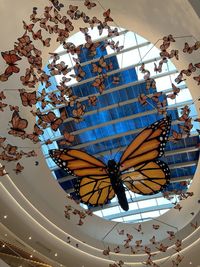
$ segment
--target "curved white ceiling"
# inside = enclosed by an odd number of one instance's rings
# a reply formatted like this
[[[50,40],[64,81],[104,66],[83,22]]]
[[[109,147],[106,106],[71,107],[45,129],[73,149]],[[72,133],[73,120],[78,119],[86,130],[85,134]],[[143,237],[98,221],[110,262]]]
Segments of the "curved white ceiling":
[[[5,164],[9,176],[0,177],[0,207],[1,214],[7,214],[8,218],[2,222],[9,230],[15,233],[18,237],[37,251],[39,251],[48,258],[57,261],[54,266],[89,266],[107,266],[115,259],[121,259],[130,264],[140,266],[144,259],[144,255],[128,255],[124,249],[120,255],[112,254],[108,258],[101,254],[107,243],[112,247],[122,243],[124,237],[120,237],[116,231],[124,228],[126,232],[132,232],[133,225],[118,225],[114,222],[105,221],[95,216],[88,216],[81,227],[77,225],[78,217],[74,215],[68,221],[64,216],[64,207],[67,203],[76,208],[76,204],[67,198],[64,192],[53,178],[46,164],[38,144],[34,146],[38,154],[39,166],[35,166],[33,158],[27,158],[22,161],[25,168],[21,175],[16,175],[13,170],[14,163]],[[170,0],[166,1],[154,0],[136,0],[132,1],[126,0],[102,0],[91,13],[97,16],[104,11],[101,6],[112,9],[112,16],[117,24],[122,27],[138,33],[153,43],[165,35],[172,34],[176,36],[193,36],[199,40],[200,36],[199,26],[200,21],[190,4],[185,0]],[[28,21],[29,14],[31,14],[33,6],[37,6],[42,11],[45,5],[48,5],[48,1],[22,0],[0,0],[1,42],[1,51],[11,50],[17,38],[23,34],[22,20]],[[184,242],[185,254],[193,255],[193,261],[198,260],[198,249],[200,245],[198,228],[193,234],[190,225],[191,218],[190,212],[194,210],[197,217],[200,207],[198,201],[200,193],[199,164],[190,190],[194,192],[194,197],[190,198],[184,202],[183,208],[179,214],[175,209],[162,216],[161,220],[181,230],[179,239],[189,236]],[[181,56],[179,62],[173,62],[178,69],[185,68],[191,62],[198,60],[195,55]],[[1,83],[1,89],[17,89],[22,87],[17,77],[13,75],[7,83]],[[8,121],[10,120],[11,112],[4,112],[1,118],[1,136],[7,136]],[[199,88],[192,79],[188,79],[187,83],[194,99],[199,98],[200,93]],[[152,236],[152,223],[147,222],[143,224],[144,237],[143,242],[147,242]],[[15,91],[9,90],[5,93],[9,103],[13,105],[19,105],[19,99]],[[33,147],[32,143],[8,136],[9,142],[20,147]],[[59,45],[53,40],[51,48],[45,48],[43,52],[44,66],[47,61],[49,52],[53,52]],[[156,233],[160,240],[166,239],[166,230],[172,230],[165,224]],[[33,118],[25,108],[21,108],[21,115],[28,120],[30,125],[34,124]],[[174,49],[182,49],[185,40],[194,42],[193,37],[175,42]],[[49,253],[37,245],[37,240],[52,250]],[[64,5],[75,4],[83,5],[83,1],[67,1]],[[159,253],[157,258],[164,258],[168,255]],[[83,25],[76,21],[76,30]],[[134,233],[134,238],[141,238],[140,234]],[[4,71],[4,63],[1,59],[0,66]],[[69,235],[71,239],[71,244],[66,243]],[[21,71],[27,67],[21,63]],[[174,253],[173,247],[167,254]],[[187,246],[194,241],[194,247]],[[184,264],[189,263],[189,255]],[[32,240],[28,240],[28,236],[32,236]],[[57,251],[58,257],[53,256]],[[196,102],[199,111],[198,101]],[[78,249],[75,244],[79,244]]]

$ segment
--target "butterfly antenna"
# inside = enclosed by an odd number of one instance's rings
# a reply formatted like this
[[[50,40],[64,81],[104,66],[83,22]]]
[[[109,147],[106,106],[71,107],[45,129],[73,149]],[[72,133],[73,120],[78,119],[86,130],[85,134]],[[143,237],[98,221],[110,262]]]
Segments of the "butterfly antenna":
[[[112,149],[109,149],[109,158],[112,159]]]
[[[123,147],[120,147],[115,154],[114,159],[115,160],[118,154],[118,153],[122,151]]]
[[[104,156],[101,154],[99,154],[99,158],[103,161],[104,161]]]
[[[120,140],[118,140],[118,146],[119,148],[115,154],[114,159],[115,161],[117,154],[118,156],[118,153],[123,149],[123,145],[122,147],[121,144]]]

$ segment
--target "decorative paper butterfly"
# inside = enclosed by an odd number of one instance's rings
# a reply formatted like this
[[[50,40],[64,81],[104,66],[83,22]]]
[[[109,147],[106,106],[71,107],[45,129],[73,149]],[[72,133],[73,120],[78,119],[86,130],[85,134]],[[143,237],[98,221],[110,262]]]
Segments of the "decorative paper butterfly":
[[[23,89],[19,89],[21,101],[22,101],[22,105],[26,107],[27,106],[33,107],[31,106],[34,105],[38,102],[37,101],[36,91],[30,92],[32,93],[27,92]]]
[[[179,88],[172,83],[172,86],[173,92],[167,95],[167,98],[174,99],[175,99],[179,92],[180,92],[180,88]]]
[[[130,190],[135,193],[145,195],[154,194],[162,190],[165,185],[169,182],[170,172],[167,164],[157,159],[163,155],[165,146],[169,135],[171,120],[170,116],[156,122],[143,130],[130,144],[125,150],[118,164],[113,158],[113,160],[109,160],[107,165],[93,156],[79,150],[71,149],[70,150],[62,149],[50,150],[49,154],[58,166],[70,174],[79,177],[76,187],[77,192],[81,202],[95,206],[102,205],[106,203],[117,195],[120,206],[127,211],[129,208],[125,193],[125,189],[124,185]]]
[[[45,123],[49,123],[51,128],[53,131],[57,131],[59,127],[63,122],[64,121],[60,118],[56,117],[56,115],[52,112],[51,111],[49,112],[48,113],[43,115],[39,115],[39,118]]]
[[[187,76],[191,76],[192,72],[195,72],[196,71],[196,67],[191,63],[188,65],[188,69],[184,70],[181,71],[181,73],[185,74]]]
[[[89,9],[91,9],[96,6],[96,4],[88,0],[85,0],[84,5]]]
[[[1,54],[3,58],[6,62],[8,65],[8,66],[5,71],[4,73],[9,76],[13,74],[13,73],[17,73],[21,70],[16,66],[16,62],[22,59],[17,55],[16,54],[14,50],[11,51],[1,52]]]
[[[66,145],[71,146],[75,139],[75,136],[70,134],[71,133],[69,133],[65,131],[63,134],[64,138],[64,140],[61,140],[59,143],[59,145]]]
[[[24,138],[26,137],[26,133],[24,129],[27,128],[28,124],[28,121],[26,119],[22,119],[19,115],[20,114],[16,111],[14,111],[10,122],[11,122],[12,126],[9,131],[8,134],[15,136],[22,137],[20,138]]]
[[[43,130],[40,129],[36,123],[34,126],[34,128],[33,133],[29,134],[28,133],[28,137],[27,135],[28,139],[32,140],[34,144],[35,143],[36,143],[40,141],[39,136],[43,134],[44,133]]]

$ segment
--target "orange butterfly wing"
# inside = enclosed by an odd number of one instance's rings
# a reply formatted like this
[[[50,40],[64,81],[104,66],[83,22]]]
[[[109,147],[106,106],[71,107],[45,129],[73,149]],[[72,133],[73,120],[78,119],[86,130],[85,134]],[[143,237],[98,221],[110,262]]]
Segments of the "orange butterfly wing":
[[[171,124],[171,117],[167,117],[156,122],[143,130],[132,142],[127,148],[124,152],[120,160],[120,169],[122,173],[121,178],[125,185],[132,191],[139,194],[154,194],[160,191],[169,181],[170,173],[168,166],[163,162],[157,159],[163,155],[165,146],[168,138]]]
[[[12,125],[11,129],[12,127],[12,129],[24,132],[24,130],[28,125],[28,121],[26,119],[22,119],[19,115],[20,114],[16,111],[14,111],[12,117],[11,121]]]
[[[170,173],[168,166],[164,162],[159,160],[154,160],[156,161],[150,161],[146,163],[144,163],[134,168],[134,171],[128,174],[129,173],[122,174],[121,177],[122,180],[128,189],[135,193],[144,195],[148,195],[158,193],[165,186],[169,183]]]
[[[5,52],[1,52],[1,54],[3,58],[6,62],[6,63],[10,65],[14,64],[18,61],[22,59],[21,58],[13,52],[11,51],[7,51]]]
[[[110,179],[107,174],[106,165],[101,161],[90,155],[85,152],[78,150],[72,149],[70,150],[50,150],[49,152],[50,156],[59,167],[65,170],[69,174],[74,175],[80,177],[77,183],[76,191],[80,198],[82,202],[86,204],[90,204],[95,206],[104,204],[115,196],[115,194],[111,184]]]
[[[14,65],[9,65],[6,69],[4,73],[6,74],[4,75],[12,75],[13,73],[17,73],[21,70],[16,66]]]
[[[48,123],[49,123],[53,122],[56,118],[55,114],[54,113],[50,111],[49,113],[43,115],[39,115],[39,119],[40,117],[42,121]]]
[[[166,144],[168,137],[170,129],[171,121],[171,117],[166,118],[156,122],[143,130],[131,143],[124,152],[121,158],[120,163],[121,167],[121,171],[124,171],[132,167],[139,165],[144,162],[150,161],[162,156],[164,152],[164,148]]]
[[[57,131],[59,127],[63,122],[64,121],[60,118],[57,118],[56,120],[51,123],[51,129],[55,131]]]

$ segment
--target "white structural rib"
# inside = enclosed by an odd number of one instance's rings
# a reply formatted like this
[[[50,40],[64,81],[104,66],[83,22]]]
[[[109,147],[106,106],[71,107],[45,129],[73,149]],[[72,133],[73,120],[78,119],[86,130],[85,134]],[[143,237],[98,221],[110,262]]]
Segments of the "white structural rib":
[[[123,121],[124,122],[128,120],[132,120],[133,119],[142,117],[157,113],[157,110],[155,109],[147,111],[143,112],[142,112],[127,116],[112,120],[103,123],[97,124],[95,125],[71,132],[72,135],[78,135],[82,133],[97,129],[107,126],[111,125],[116,124]],[[189,105],[193,102],[192,101],[188,101],[184,103],[179,103],[174,105],[169,106],[169,108],[167,105],[168,110],[176,108],[181,107],[184,105]],[[53,139],[52,140],[52,141],[56,141],[60,140],[64,138],[63,135],[60,136]],[[180,121],[179,122],[180,124]]]
[[[120,68],[109,72],[107,72],[107,76],[108,76],[120,73],[126,70],[127,70],[133,69],[141,65],[143,63],[137,63],[139,64],[132,65],[124,68]],[[70,85],[71,88],[82,85],[95,80],[95,79],[99,77],[100,76],[94,76],[88,79],[84,80],[83,80],[77,83]],[[177,73],[179,72],[177,70],[173,70],[171,71],[151,76],[151,78],[155,79]],[[131,86],[146,82],[145,81],[144,79],[131,83],[127,83]],[[160,57],[152,59],[145,61],[142,62],[145,64],[151,63],[153,62],[160,59]],[[103,94],[106,94],[115,91],[116,87],[104,91]],[[49,92],[49,94],[59,92],[59,90],[57,89]],[[53,110],[53,107],[52,109],[46,110],[44,110],[44,113],[49,111],[49,110]],[[59,106],[54,109],[56,109],[62,107],[62,105]],[[88,98],[88,96],[84,99],[84,100]],[[97,95],[99,95],[99,93],[96,94]],[[123,89],[123,88],[124,87],[120,88]],[[95,94],[91,94],[94,95],[95,95]],[[63,106],[65,106],[64,104]]]
[[[105,37],[98,38],[93,40],[92,39],[93,43],[102,42],[102,41],[115,38],[115,37],[103,36]],[[130,31],[126,30],[123,30],[121,31],[120,31],[118,36],[115,36],[117,37],[123,35],[124,35]],[[66,50],[65,50],[58,52],[58,55],[61,56],[66,54]]]
[[[104,59],[108,59],[114,56],[116,56],[124,53],[129,52],[136,49],[141,48],[143,47],[152,44],[149,42],[145,42],[138,45],[134,46],[133,46],[123,49],[118,52],[114,52],[103,56]],[[80,63],[80,66],[83,67],[89,64],[91,64],[99,61],[100,58],[94,58],[94,59]],[[62,55],[66,55],[66,52],[62,54]],[[59,53],[58,55],[60,55]]]

